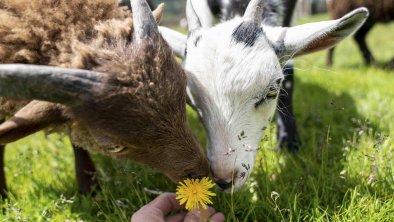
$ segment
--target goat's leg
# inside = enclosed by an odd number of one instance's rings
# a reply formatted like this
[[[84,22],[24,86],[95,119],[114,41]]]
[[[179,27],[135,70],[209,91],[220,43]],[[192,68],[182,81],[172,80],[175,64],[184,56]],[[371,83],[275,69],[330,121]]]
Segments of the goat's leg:
[[[373,26],[375,24],[371,23],[365,23],[356,33],[354,37],[359,47],[360,51],[361,51],[366,65],[370,65],[375,63],[375,60],[371,52],[370,51],[366,42],[366,37],[368,33]]]
[[[291,25],[292,20],[294,12],[295,7],[297,3],[297,0],[282,0],[284,8],[283,16],[284,14],[283,22],[282,26],[285,27],[290,27]]]
[[[98,188],[99,187],[96,175],[96,171],[93,163],[87,151],[74,145],[73,144],[73,148],[75,159],[75,167],[76,175],[79,187],[79,191],[83,194],[87,194],[91,192],[94,188]]]
[[[296,123],[292,108],[292,99],[294,87],[294,68],[292,64],[287,64],[284,68],[283,72],[285,76],[285,79],[283,83],[283,86],[280,92],[279,99],[277,118],[277,138],[279,142],[280,148],[285,148],[286,146],[289,151],[294,152],[299,149],[300,142],[296,126]],[[282,25],[285,27],[290,27],[292,19],[295,6],[296,6],[297,0],[284,0],[285,12],[285,17]]]
[[[326,66],[332,66],[333,64],[333,59],[335,47],[331,47],[333,48],[328,49],[326,62]]]
[[[4,169],[4,155],[5,147],[4,145],[0,145],[0,197],[5,198],[6,198],[6,181]]]
[[[279,97],[278,105],[277,122],[277,138],[279,142],[280,148],[287,148],[289,151],[294,152],[298,150],[300,145],[300,141],[296,125],[296,123],[292,108],[292,99],[294,87],[294,69],[292,63],[285,66],[283,71],[285,76],[285,80],[283,82],[283,86],[280,92]]]

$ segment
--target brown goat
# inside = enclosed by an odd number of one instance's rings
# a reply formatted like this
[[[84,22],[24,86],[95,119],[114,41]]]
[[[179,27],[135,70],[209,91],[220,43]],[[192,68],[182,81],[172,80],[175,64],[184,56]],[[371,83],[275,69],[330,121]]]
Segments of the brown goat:
[[[186,110],[186,76],[182,68],[177,63],[170,49],[159,33],[156,22],[145,0],[132,0],[133,15],[125,8],[119,8],[117,0],[17,0],[0,0],[0,63],[25,63],[0,65],[0,112],[1,116],[12,116],[0,126],[0,144],[6,144],[42,129],[57,127],[69,135],[73,144],[117,158],[132,160],[158,169],[174,181],[190,177],[208,176],[209,168],[207,160],[198,142],[187,123]],[[1,191],[5,190],[3,166],[1,165],[0,187]],[[160,17],[163,9],[162,4],[155,12],[156,17]],[[1,154],[0,163],[4,160]]]
[[[357,8],[361,7],[365,7],[369,10],[370,14],[368,18],[364,24],[356,33],[354,37],[362,53],[364,60],[365,64],[369,65],[375,63],[375,60],[367,45],[365,38],[368,33],[377,22],[387,23],[394,20],[394,0],[327,0],[328,10],[333,20],[341,17],[347,13]],[[329,66],[333,64],[333,58],[334,48],[330,48],[328,53],[327,60],[327,65]]]

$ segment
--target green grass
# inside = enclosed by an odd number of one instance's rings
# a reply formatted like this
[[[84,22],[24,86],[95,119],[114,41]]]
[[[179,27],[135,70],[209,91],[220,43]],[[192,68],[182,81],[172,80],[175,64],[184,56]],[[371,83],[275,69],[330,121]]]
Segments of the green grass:
[[[394,221],[394,86],[394,72],[378,68],[369,68],[364,66],[359,52],[352,40],[347,40],[337,48],[335,56],[335,66],[329,69],[324,66],[325,52],[310,55],[296,60],[296,84],[294,108],[303,145],[297,155],[277,151],[274,124],[270,128],[258,154],[257,163],[247,185],[238,193],[226,194],[216,190],[217,195],[214,199],[214,207],[223,212],[229,221]],[[155,170],[123,161],[116,161],[100,155],[93,155],[102,189],[95,197],[78,195],[73,163],[73,156],[69,140],[58,135],[52,135],[45,137],[41,132],[30,137],[9,145],[6,151],[6,172],[10,199],[0,201],[1,208],[0,221],[63,221],[67,220],[100,221],[130,221],[131,214],[156,196],[143,192],[144,188],[165,191],[174,191],[176,186]],[[394,24],[386,26],[377,26],[370,34],[368,40],[376,58],[382,63],[391,59],[394,55]],[[190,123],[204,145],[205,136],[196,114],[189,110]],[[315,20],[323,17],[314,17]]]

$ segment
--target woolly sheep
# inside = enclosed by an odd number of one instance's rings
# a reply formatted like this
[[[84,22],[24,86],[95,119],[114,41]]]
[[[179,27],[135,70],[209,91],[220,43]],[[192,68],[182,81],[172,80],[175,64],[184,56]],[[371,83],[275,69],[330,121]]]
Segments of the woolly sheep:
[[[208,162],[197,140],[187,123],[186,110],[186,79],[185,72],[177,63],[171,51],[159,33],[156,22],[145,0],[132,0],[133,16],[125,7],[119,8],[117,0],[17,0],[0,0],[0,64],[0,96],[0,113],[3,117],[12,116],[0,126],[0,144],[6,144],[26,136],[42,129],[55,128],[67,133],[74,145],[99,152],[112,157],[127,159],[159,169],[175,182],[188,177],[201,177],[209,174]],[[0,164],[2,177],[0,190],[4,196],[5,184],[3,166]],[[157,19],[161,16],[163,4],[154,12]],[[2,147],[0,155],[4,152]]]

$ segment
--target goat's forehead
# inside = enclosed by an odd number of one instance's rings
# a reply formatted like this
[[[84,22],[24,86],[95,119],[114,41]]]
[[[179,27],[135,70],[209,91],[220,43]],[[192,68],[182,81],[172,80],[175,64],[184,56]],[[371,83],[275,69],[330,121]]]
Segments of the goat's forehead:
[[[206,65],[208,64],[217,65],[221,65],[224,63],[237,65],[245,63],[249,64],[259,63],[265,66],[269,65],[276,66],[278,58],[274,51],[274,49],[265,36],[263,29],[256,23],[248,22],[244,22],[240,19],[235,19],[225,22],[208,29],[201,29],[190,33],[188,39],[186,60],[193,63],[198,63]]]
[[[212,27],[199,29],[191,32],[188,37],[188,41],[195,44],[188,44],[188,48],[193,46],[197,46],[201,39],[206,41],[200,41],[204,44],[221,45],[227,44],[228,45],[232,45],[236,43],[243,43],[249,47],[254,46],[254,40],[258,40],[265,35],[265,31],[260,24],[254,23],[256,22],[244,21],[239,18],[234,18],[234,19],[224,22],[218,24]]]
[[[232,85],[232,90],[236,90],[236,87],[241,87],[241,90],[253,90],[254,87],[264,87],[283,77],[279,60],[274,50],[266,39],[263,33],[259,33],[259,30],[252,30],[260,27],[243,27],[239,29],[244,23],[240,20],[235,20],[227,22],[209,29],[201,30],[191,34],[189,37],[187,58],[185,64],[187,70],[195,73],[205,86],[214,85]],[[248,31],[254,32],[255,35],[250,35],[243,38],[242,34],[249,35]],[[210,91],[213,87],[208,87]]]

